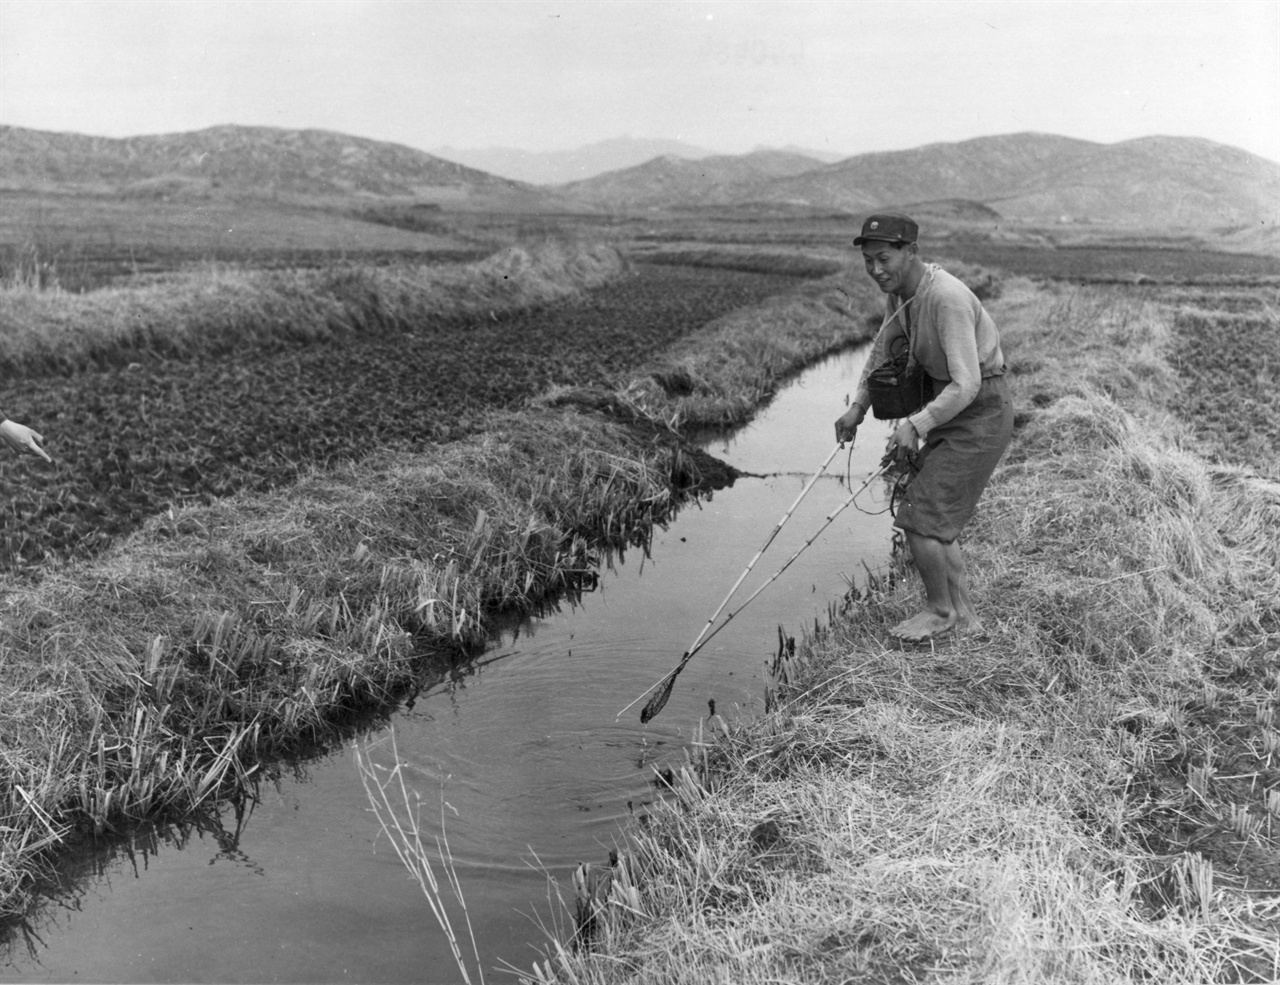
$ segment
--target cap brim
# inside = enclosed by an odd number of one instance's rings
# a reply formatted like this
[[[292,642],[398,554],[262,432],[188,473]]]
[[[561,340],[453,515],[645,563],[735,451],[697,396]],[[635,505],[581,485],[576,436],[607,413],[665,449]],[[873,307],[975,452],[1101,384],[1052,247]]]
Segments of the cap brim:
[[[908,241],[896,236],[860,235],[853,240],[853,245],[860,246],[869,241],[877,242],[896,243],[907,243]]]

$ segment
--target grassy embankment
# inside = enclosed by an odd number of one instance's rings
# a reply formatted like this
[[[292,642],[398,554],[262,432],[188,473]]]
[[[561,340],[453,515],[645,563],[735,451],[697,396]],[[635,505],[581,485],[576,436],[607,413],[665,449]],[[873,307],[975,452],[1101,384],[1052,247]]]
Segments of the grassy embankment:
[[[518,247],[504,250],[481,262],[457,265],[379,267],[356,263],[302,270],[256,270],[251,267],[211,265],[201,270],[170,273],[150,284],[121,286],[83,293],[43,290],[21,271],[0,286],[0,369],[12,376],[60,374],[90,368],[116,366],[152,356],[185,359],[214,355],[245,346],[279,346],[333,340],[429,320],[480,317],[553,302],[618,277],[623,263],[615,251],[604,248],[560,248],[548,246],[534,253]]]
[[[866,334],[865,315],[829,282],[801,286],[794,295],[714,322],[687,342],[674,362],[686,376],[674,396],[649,376],[643,386],[660,419],[636,416],[637,397],[607,403],[614,420],[556,404],[491,415],[485,435],[423,453],[382,453],[306,478],[279,492],[238,495],[156,517],[123,543],[92,560],[52,570],[35,586],[8,594],[0,627],[0,749],[0,912],[15,916],[28,905],[41,867],[76,833],[117,829],[138,818],[185,812],[210,797],[232,794],[249,782],[261,758],[341,736],[353,713],[385,707],[422,680],[431,654],[462,652],[486,639],[489,614],[574,588],[604,550],[643,538],[702,477],[697,459],[682,451],[667,426],[695,417],[734,418],[767,395],[785,373]],[[54,327],[76,360],[114,360],[150,347],[193,353],[210,344],[182,324],[170,325],[171,340],[149,304],[121,313],[105,331],[71,318]],[[516,296],[543,299],[537,262],[512,270]],[[9,358],[37,361],[50,346],[28,332]],[[225,320],[224,341],[254,330],[262,311]],[[577,255],[566,257],[556,291],[582,287]],[[112,301],[59,298],[83,317]],[[395,297],[397,275],[362,274]],[[475,276],[459,279],[460,308],[474,295]],[[288,277],[246,275],[250,284],[293,285]],[[175,311],[190,303],[169,288],[164,301]],[[268,321],[272,331],[290,335],[303,329]],[[414,298],[415,311],[428,315],[432,304]]]
[[[1276,457],[1239,442],[1242,405],[1266,434],[1280,425],[1280,394],[1256,375],[1280,363],[1280,335],[1273,295],[1244,318],[1221,309],[1212,291],[1201,292],[1195,308],[1117,289],[1012,289],[991,306],[1004,334],[1020,416],[1013,445],[964,540],[986,633],[913,649],[888,645],[886,630],[921,602],[915,577],[869,585],[834,624],[778,664],[775,709],[757,720],[704,722],[670,798],[629,829],[624,865],[593,873],[592,950],[557,945],[532,978],[541,982],[878,982],[1193,983],[1280,980],[1280,501]],[[1234,330],[1225,346],[1204,332]]]

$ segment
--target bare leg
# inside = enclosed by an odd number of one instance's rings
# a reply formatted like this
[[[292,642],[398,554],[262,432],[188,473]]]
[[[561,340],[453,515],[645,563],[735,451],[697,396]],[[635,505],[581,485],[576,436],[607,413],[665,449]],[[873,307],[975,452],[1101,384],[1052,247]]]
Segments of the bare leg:
[[[940,541],[906,530],[906,536],[914,561],[923,581],[926,597],[925,609],[890,629],[891,635],[908,642],[920,642],[951,629],[956,625],[962,610],[957,601],[968,607],[967,579],[957,543],[944,544]],[[958,582],[953,590],[954,566],[959,563]],[[966,613],[968,618],[974,618],[971,608]]]
[[[955,626],[956,632],[973,633],[983,632],[983,626],[972,606],[968,586],[967,569],[957,540],[946,546],[948,565],[947,569],[948,589],[952,606],[958,616]]]

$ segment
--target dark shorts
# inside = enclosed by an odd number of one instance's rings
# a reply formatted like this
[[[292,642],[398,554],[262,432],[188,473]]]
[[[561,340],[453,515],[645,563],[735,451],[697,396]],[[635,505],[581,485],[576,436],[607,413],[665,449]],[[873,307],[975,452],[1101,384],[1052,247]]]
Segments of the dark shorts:
[[[974,401],[952,420],[930,431],[912,466],[912,473],[896,515],[895,527],[949,544],[954,541],[975,511],[982,492],[1011,439],[1014,415],[1007,382],[1003,375],[985,378]]]

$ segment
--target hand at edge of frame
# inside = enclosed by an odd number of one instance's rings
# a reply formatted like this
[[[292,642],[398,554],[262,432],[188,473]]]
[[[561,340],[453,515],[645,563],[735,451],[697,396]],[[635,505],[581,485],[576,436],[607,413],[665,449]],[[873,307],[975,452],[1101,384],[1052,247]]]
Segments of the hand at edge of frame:
[[[10,420],[4,420],[0,425],[0,436],[11,448],[20,453],[34,454],[42,458],[47,462],[52,463],[52,459],[41,446],[44,440],[43,436],[29,427]]]

